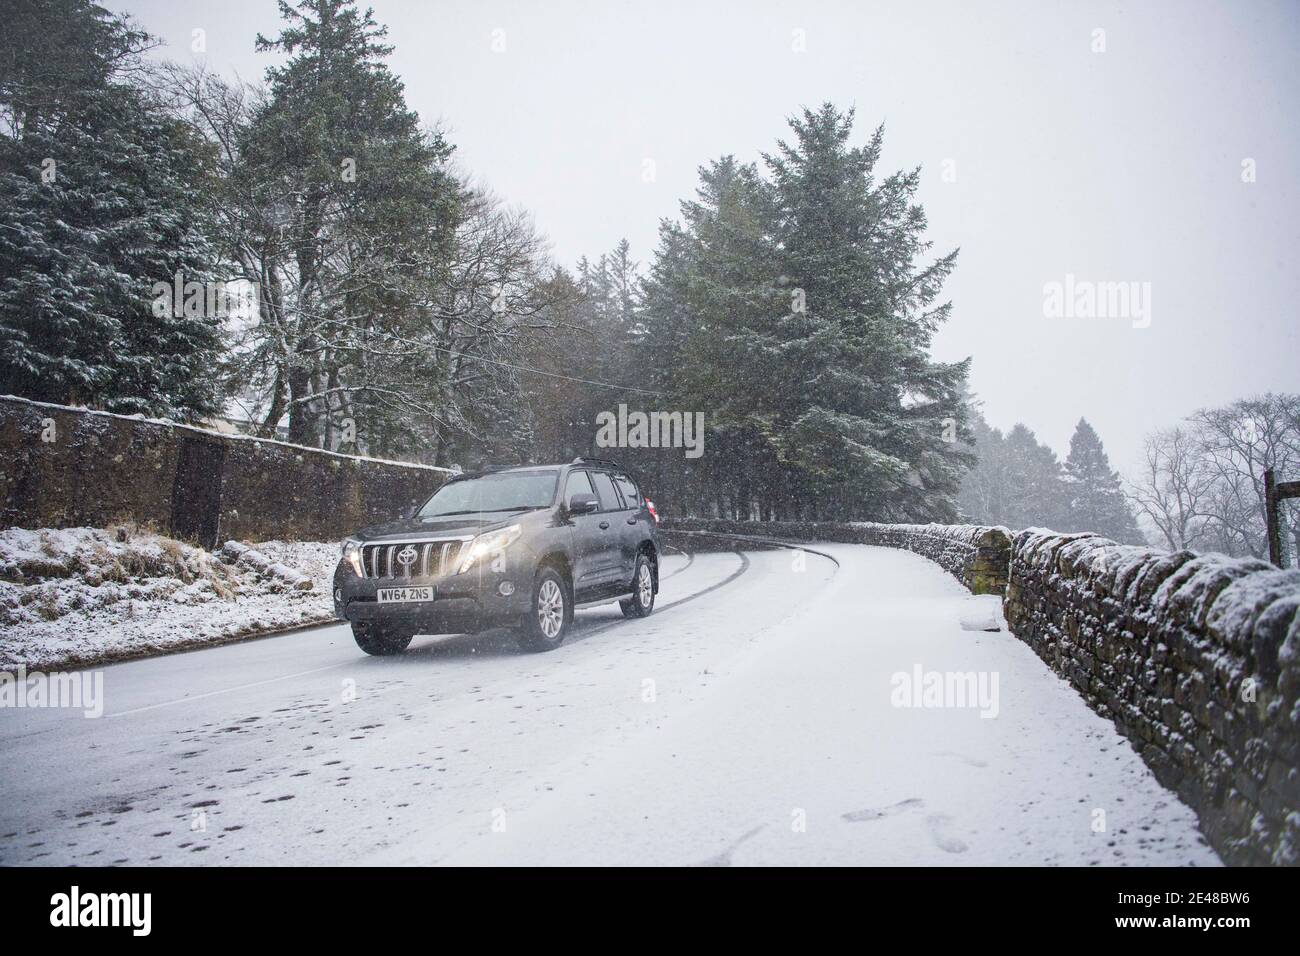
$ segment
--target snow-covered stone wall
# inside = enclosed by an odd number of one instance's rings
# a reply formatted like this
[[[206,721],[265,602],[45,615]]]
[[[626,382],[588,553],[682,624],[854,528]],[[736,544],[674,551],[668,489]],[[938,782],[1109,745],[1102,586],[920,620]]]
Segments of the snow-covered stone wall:
[[[1007,529],[963,525],[808,522],[769,522],[691,519],[675,519],[664,522],[664,531],[696,531],[809,542],[820,541],[856,543],[906,549],[935,561],[976,594],[1002,594],[1005,588],[1011,540]]]
[[[117,522],[130,522],[209,547],[226,540],[336,541],[361,526],[397,516],[406,508],[430,495],[446,477],[444,469],[342,455],[275,441],[226,434],[167,422],[0,397],[0,528],[106,527]]]
[[[1009,627],[1104,716],[1111,717],[1161,780],[1198,812],[1205,834],[1226,863],[1300,865],[1300,582],[1300,570],[1280,570],[1264,562],[1120,545],[1092,534],[1064,534],[1032,529],[1017,533],[1013,543],[1004,609]]]

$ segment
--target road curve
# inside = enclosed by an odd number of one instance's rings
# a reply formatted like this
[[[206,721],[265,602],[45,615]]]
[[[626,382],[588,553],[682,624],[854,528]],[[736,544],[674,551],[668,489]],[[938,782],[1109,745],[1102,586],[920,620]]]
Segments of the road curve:
[[[658,609],[648,620],[624,621],[616,606],[583,612],[564,647],[542,655],[521,653],[506,633],[419,639],[399,658],[366,658],[341,625],[104,668],[105,716],[89,720],[74,710],[1,710],[0,863],[6,864],[884,864],[1215,864],[1190,811],[1160,787],[1129,746],[1009,634],[962,631],[958,619],[989,608],[932,564],[910,553],[853,545],[823,545],[834,559],[780,550],[667,555]],[[896,677],[919,670],[997,675],[996,715],[964,706],[899,706]]]

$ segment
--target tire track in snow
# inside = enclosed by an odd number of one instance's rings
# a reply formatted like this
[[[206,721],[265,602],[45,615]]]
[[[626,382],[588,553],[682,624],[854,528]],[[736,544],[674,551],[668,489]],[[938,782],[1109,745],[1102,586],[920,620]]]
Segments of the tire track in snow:
[[[665,545],[665,547],[684,555],[687,559],[684,565],[661,577],[661,581],[671,578],[687,570],[694,563],[695,557],[694,552],[686,552],[669,545]]]

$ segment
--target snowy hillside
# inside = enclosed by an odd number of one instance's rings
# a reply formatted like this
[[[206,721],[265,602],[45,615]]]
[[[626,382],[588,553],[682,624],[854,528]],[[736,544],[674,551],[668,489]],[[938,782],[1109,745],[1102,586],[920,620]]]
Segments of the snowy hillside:
[[[256,552],[268,558],[260,570],[245,558],[235,561],[127,524],[105,529],[10,529],[0,533],[0,667],[24,664],[31,668],[79,666],[216,643],[332,618],[328,584],[337,558],[338,544],[265,542],[255,545]],[[295,571],[310,579],[311,587],[293,581]],[[290,573],[269,573],[267,565],[280,565]]]

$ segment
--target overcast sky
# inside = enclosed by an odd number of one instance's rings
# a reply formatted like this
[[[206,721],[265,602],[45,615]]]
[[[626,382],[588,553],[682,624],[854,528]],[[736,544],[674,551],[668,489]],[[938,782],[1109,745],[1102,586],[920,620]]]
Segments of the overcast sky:
[[[921,191],[936,251],[963,250],[947,290],[955,312],[935,343],[936,358],[973,357],[972,383],[992,424],[1005,429],[1021,420],[1064,456],[1076,420],[1085,415],[1099,431],[1117,468],[1132,469],[1144,434],[1201,407],[1268,390],[1300,391],[1297,250],[1300,246],[1300,2],[814,2],[533,2],[372,0],[376,19],[389,26],[393,69],[405,81],[408,102],[426,121],[446,124],[462,166],[510,203],[530,209],[561,264],[600,254],[626,236],[643,264],[652,257],[658,222],[695,190],[698,165],[727,152],[748,162],[772,147],[794,110],[828,100],[858,109],[858,142],[884,121],[886,170],[922,165]],[[254,52],[254,35],[280,29],[274,0],[108,0],[166,42],[165,55],[259,82],[271,56]],[[1150,283],[1149,319],[1045,316],[1044,286],[1069,275],[1077,281]],[[195,29],[205,30],[206,54],[190,51]],[[1242,182],[1245,160],[1253,160],[1255,182]]]

